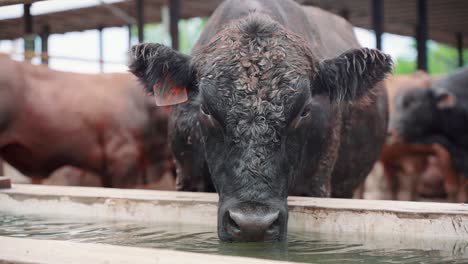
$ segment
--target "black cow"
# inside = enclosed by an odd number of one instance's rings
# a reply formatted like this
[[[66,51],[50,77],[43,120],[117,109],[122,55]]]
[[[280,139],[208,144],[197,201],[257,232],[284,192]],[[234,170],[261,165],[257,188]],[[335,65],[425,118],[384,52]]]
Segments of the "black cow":
[[[468,177],[468,68],[463,68],[448,76],[434,80],[429,89],[413,89],[401,94],[395,98],[395,116],[391,118],[390,127],[398,136],[409,142],[428,144],[436,143],[440,144],[446,148],[450,154],[456,171]],[[449,191],[449,193],[456,194],[456,191]]]
[[[392,63],[388,56],[376,50],[360,48],[349,24],[342,20],[318,9],[304,9],[292,0],[228,0],[221,4],[212,16],[194,49],[193,56],[186,56],[160,44],[142,44],[132,48],[133,60],[130,69],[155,96],[158,104],[173,104],[188,101],[175,107],[171,114],[169,137],[178,168],[178,189],[193,191],[217,191],[219,195],[218,234],[222,241],[249,241],[282,240],[287,236],[287,194],[323,197],[351,197],[356,186],[362,182],[377,158],[385,138],[387,125],[387,111],[386,94],[381,80],[391,71]],[[328,18],[327,24],[321,24],[322,18]]]

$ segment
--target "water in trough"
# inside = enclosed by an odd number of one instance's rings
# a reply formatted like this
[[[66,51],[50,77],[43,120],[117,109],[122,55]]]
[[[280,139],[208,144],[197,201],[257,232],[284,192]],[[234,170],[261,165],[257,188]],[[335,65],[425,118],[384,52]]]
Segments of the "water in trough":
[[[0,212],[0,236],[7,236],[21,238],[46,239],[99,243],[137,247],[169,249],[210,254],[231,255],[298,262],[315,263],[468,263],[468,241],[456,241],[446,247],[439,247],[440,241],[434,240],[432,246],[426,242],[420,242],[426,244],[424,249],[404,248],[393,245],[389,247],[381,245],[387,238],[382,238],[377,241],[361,240],[353,236],[337,236],[321,233],[310,233],[290,230],[288,234],[288,241],[281,243],[223,243],[218,240],[215,228],[208,226],[203,226],[172,224],[152,224],[148,223],[101,221],[100,222],[85,220],[54,218],[47,218],[35,216],[25,216],[4,214]]]

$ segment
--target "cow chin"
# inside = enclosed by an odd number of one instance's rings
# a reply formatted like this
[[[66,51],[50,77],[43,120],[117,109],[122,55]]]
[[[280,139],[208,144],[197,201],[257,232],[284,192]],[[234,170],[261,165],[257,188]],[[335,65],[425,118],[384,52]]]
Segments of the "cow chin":
[[[218,235],[220,240],[228,242],[254,242],[277,241],[282,241],[286,239],[287,235],[287,226],[288,218],[287,201],[270,201],[267,203],[251,201],[245,202],[241,202],[236,199],[230,199],[224,202],[221,199],[218,210]]]

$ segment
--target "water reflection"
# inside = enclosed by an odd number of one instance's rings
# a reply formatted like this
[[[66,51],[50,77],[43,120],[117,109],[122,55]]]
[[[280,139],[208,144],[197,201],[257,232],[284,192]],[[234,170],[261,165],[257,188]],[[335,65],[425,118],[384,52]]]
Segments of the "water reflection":
[[[53,219],[34,216],[19,216],[0,214],[0,236],[23,237],[38,239],[48,239],[111,244],[139,247],[172,249],[184,251],[204,253],[251,257],[312,263],[468,263],[468,240],[459,241],[447,240],[407,240],[400,240],[395,237],[381,237],[373,239],[350,236],[319,233],[310,233],[290,230],[287,242],[279,243],[223,243],[218,240],[215,228],[206,226],[171,224],[156,224],[125,222],[99,222],[74,219]]]

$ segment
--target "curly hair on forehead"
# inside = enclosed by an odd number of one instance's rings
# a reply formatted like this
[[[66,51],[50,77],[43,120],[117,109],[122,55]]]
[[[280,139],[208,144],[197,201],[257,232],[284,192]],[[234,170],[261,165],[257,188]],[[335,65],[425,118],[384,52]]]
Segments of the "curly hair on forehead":
[[[297,70],[305,74],[313,74],[315,71],[316,60],[306,41],[281,25],[266,14],[256,12],[252,12],[247,16],[229,23],[216,35],[211,40],[208,44],[200,47],[193,52],[195,65],[202,69],[201,75],[201,77],[212,71],[208,68],[202,68],[208,64],[217,65],[229,64],[233,66],[241,61],[244,65],[248,64],[247,59],[254,62],[263,59],[271,59],[275,60],[284,58],[283,54],[287,53],[288,57],[287,59],[292,66],[297,66]],[[271,54],[274,52],[284,53],[282,54]]]
[[[200,91],[216,98],[216,103],[223,102],[223,108],[228,109],[226,116],[226,124],[229,132],[236,143],[247,143],[255,138],[257,146],[265,145],[278,144],[282,133],[286,126],[286,112],[294,103],[294,99],[299,89],[310,86],[298,85],[305,79],[309,79],[315,68],[313,63],[312,54],[304,40],[292,33],[266,15],[257,13],[252,13],[246,18],[232,22],[223,30],[208,44],[195,52],[194,64],[202,83],[211,84],[206,87],[200,87]],[[267,152],[260,148],[255,152]]]

